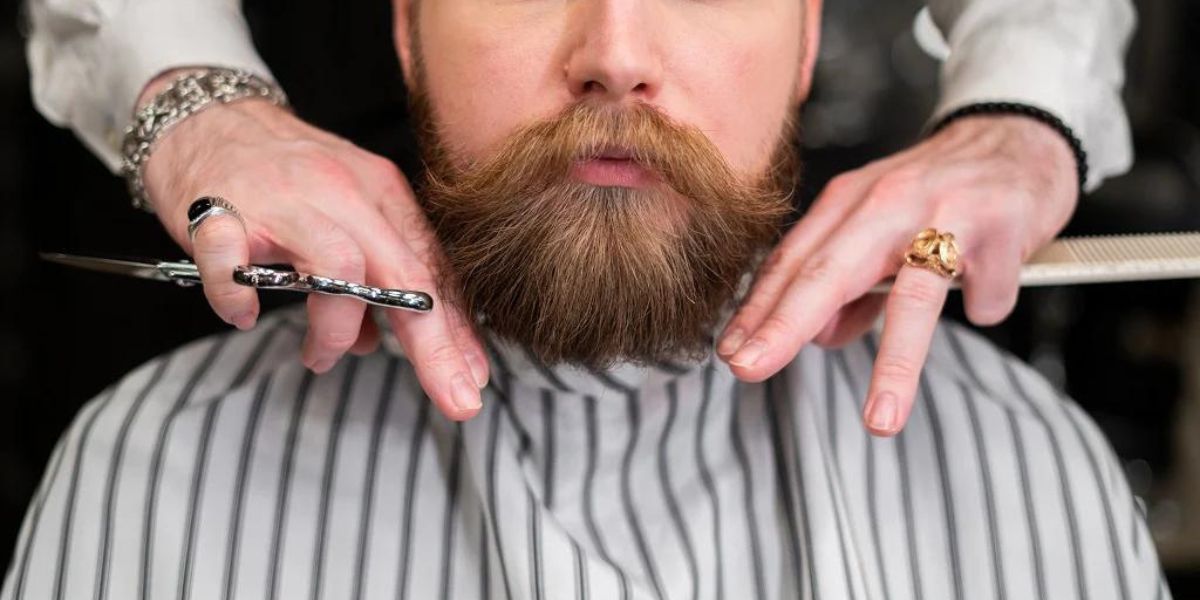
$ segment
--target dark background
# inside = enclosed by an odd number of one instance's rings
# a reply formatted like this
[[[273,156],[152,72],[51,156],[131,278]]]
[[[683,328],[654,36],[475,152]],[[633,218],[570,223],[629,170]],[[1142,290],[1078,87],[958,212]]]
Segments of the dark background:
[[[21,519],[55,441],[82,403],[135,366],[187,340],[224,329],[196,290],[67,270],[38,262],[36,251],[176,257],[181,255],[154,218],[130,208],[124,187],[66,131],[52,127],[31,108],[16,0],[0,1],[0,565],[6,565]],[[1025,290],[1013,317],[983,333],[1032,363],[1085,407],[1104,429],[1124,462],[1133,489],[1142,498],[1176,597],[1200,598],[1200,455],[1187,456],[1184,440],[1200,439],[1200,427],[1183,425],[1184,407],[1200,405],[1200,354],[1192,348],[1200,331],[1196,284],[1184,281]],[[1126,100],[1134,127],[1137,162],[1132,170],[1083,200],[1067,234],[1200,230],[1200,3],[1193,0],[1139,0],[1139,28],[1129,55]],[[815,94],[805,113],[806,198],[811,198],[832,175],[912,144],[936,95],[936,64],[917,48],[910,26],[920,4],[914,0],[829,0]],[[414,162],[404,111],[404,93],[391,44],[389,3],[384,0],[333,3],[314,0],[246,0],[245,8],[260,50],[289,94],[300,116],[394,159],[411,172]],[[962,321],[961,304],[953,297],[947,314]]]

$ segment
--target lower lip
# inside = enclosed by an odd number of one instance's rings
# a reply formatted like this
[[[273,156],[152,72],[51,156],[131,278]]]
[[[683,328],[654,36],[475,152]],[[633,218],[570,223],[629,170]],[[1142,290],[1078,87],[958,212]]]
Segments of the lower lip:
[[[658,181],[653,173],[633,160],[625,159],[594,158],[575,163],[570,174],[575,180],[588,184],[605,187],[618,187],[641,188],[651,186]]]

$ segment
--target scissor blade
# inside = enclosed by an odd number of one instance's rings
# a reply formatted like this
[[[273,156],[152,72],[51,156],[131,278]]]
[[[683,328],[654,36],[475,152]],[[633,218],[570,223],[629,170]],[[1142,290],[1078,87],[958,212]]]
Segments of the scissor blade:
[[[78,268],[160,281],[172,281],[158,266],[158,263],[143,261],[80,256],[58,253],[39,253],[42,259]]]

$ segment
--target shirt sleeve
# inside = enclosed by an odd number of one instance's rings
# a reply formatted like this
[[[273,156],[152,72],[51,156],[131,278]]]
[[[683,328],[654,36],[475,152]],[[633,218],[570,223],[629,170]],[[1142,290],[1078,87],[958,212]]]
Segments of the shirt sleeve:
[[[1085,189],[1091,192],[1104,178],[1125,172],[1132,163],[1132,147],[1128,119],[1120,96],[1124,80],[1124,55],[1137,18],[1129,0],[928,0],[929,14],[944,37],[949,51],[941,67],[942,92],[930,122],[935,123],[949,112],[969,104],[988,101],[1012,101],[1035,106],[1058,116],[1077,134],[1088,156],[1089,174]]]
[[[143,87],[157,75],[172,68],[192,66],[219,66],[244,69],[273,81],[271,74],[253,46],[238,0],[28,0],[29,36],[26,46],[34,105],[43,116],[58,126],[68,127],[115,173],[120,167],[120,143],[131,120],[135,102]]]

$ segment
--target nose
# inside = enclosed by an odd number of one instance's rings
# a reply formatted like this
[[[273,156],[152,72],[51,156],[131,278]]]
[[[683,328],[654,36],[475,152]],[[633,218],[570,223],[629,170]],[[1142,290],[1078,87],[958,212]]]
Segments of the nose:
[[[662,82],[662,61],[654,39],[654,3],[643,0],[582,0],[577,5],[572,18],[571,29],[574,33],[566,69],[566,79],[572,95],[575,99],[591,98],[618,103],[631,100],[650,100],[659,93]]]

